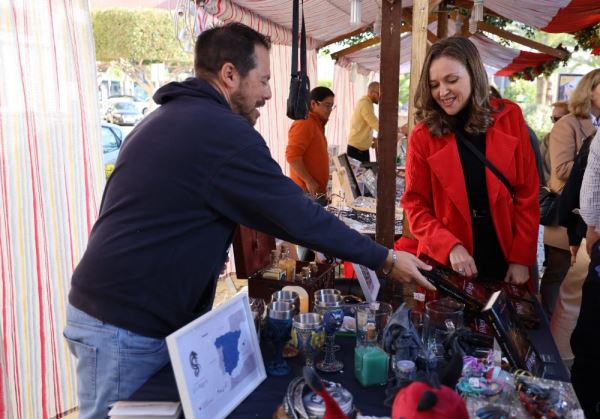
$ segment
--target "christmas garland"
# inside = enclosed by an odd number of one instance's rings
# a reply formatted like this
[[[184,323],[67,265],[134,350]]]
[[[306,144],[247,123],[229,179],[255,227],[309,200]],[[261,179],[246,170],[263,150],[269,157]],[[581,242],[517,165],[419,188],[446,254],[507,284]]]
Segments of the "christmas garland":
[[[565,66],[570,57],[572,53],[560,45],[556,48],[566,52],[566,53],[564,58],[555,58],[540,65],[536,66],[528,67],[521,71],[513,73],[510,77],[511,80],[523,79],[529,81],[533,80],[539,76],[543,75],[547,77],[551,75],[561,64]]]
[[[600,23],[583,29],[574,33],[573,34],[579,45],[582,49],[586,50],[590,50],[593,55],[600,55]]]

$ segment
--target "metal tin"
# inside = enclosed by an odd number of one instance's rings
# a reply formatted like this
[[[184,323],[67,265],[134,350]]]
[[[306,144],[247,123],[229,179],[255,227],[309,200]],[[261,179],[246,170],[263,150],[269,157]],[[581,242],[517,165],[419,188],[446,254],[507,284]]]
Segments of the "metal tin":
[[[350,415],[353,410],[353,398],[352,394],[338,383],[322,380],[323,384],[328,392],[337,403],[345,415]],[[325,406],[324,399],[319,395],[310,390],[303,398],[304,407],[310,418],[323,418],[325,414]]]

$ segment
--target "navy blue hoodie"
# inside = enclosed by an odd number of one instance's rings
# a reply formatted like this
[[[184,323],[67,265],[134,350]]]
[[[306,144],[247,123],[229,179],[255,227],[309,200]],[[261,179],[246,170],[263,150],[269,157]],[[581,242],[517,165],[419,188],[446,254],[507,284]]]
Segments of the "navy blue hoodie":
[[[114,170],[106,185],[98,219],[91,232],[87,248],[73,275],[69,300],[72,305],[103,321],[145,336],[164,337],[208,311],[212,305],[216,283],[237,225],[242,224],[265,233],[377,269],[381,267],[387,255],[387,249],[352,230],[307,198],[299,187],[282,173],[280,166],[274,161],[264,140],[247,120],[233,112],[221,94],[206,82],[198,79],[189,79],[182,83],[171,83],[158,90],[153,99],[162,106],[147,116],[131,133],[123,145]]]

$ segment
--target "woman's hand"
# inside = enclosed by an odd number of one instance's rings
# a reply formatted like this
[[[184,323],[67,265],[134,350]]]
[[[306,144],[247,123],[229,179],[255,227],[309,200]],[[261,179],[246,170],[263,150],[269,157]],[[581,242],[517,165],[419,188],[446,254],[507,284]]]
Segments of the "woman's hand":
[[[451,265],[453,270],[466,277],[471,278],[476,277],[478,273],[477,268],[475,262],[473,258],[466,249],[462,245],[458,244],[450,251],[449,258]]]
[[[569,247],[571,255],[570,266],[574,266],[576,262],[576,257],[580,247],[579,245],[575,246],[571,245]]]
[[[509,265],[504,281],[509,282],[515,284],[523,284],[528,281],[529,277],[529,267],[525,265],[515,264],[509,264]]]

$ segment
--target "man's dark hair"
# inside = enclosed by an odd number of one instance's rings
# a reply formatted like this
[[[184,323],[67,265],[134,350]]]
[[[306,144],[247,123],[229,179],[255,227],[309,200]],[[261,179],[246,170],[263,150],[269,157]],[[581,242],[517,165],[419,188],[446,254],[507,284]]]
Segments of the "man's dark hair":
[[[229,62],[234,65],[242,77],[246,76],[250,70],[256,67],[256,58],[253,50],[257,44],[269,50],[271,46],[270,39],[247,26],[240,23],[230,23],[225,25],[212,28],[203,32],[198,37],[195,46],[194,70],[197,77],[215,77],[224,64]]]
[[[333,97],[335,96],[332,90],[326,87],[322,86],[319,86],[315,88],[310,92],[310,100],[313,100],[319,102],[323,101],[325,98],[329,97]]]

